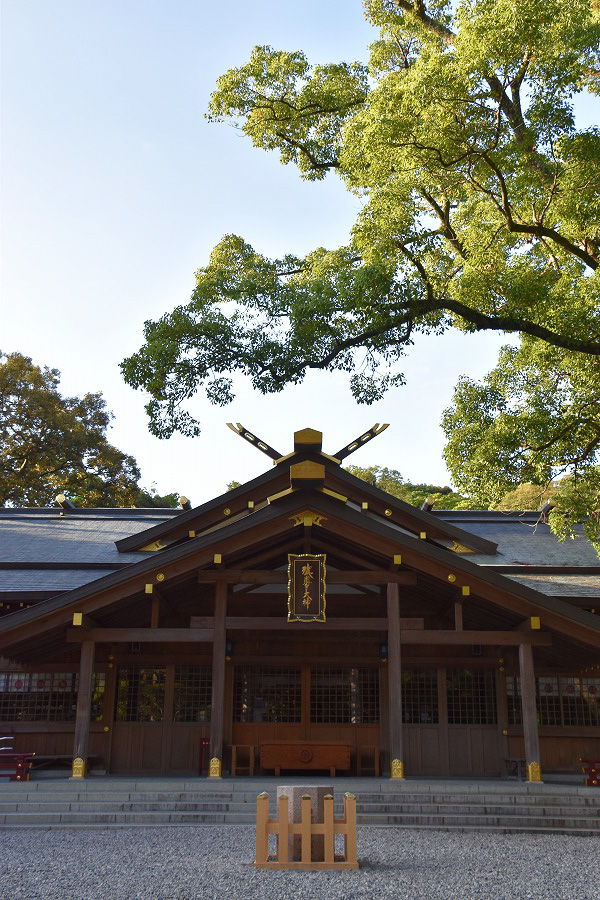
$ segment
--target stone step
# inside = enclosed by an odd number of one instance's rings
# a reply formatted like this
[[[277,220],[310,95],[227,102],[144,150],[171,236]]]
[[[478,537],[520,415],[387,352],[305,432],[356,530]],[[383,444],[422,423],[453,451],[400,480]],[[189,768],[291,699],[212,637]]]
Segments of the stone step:
[[[91,779],[79,782],[63,779],[0,784],[0,828],[139,827],[227,824],[255,825],[256,795],[266,790],[270,797],[271,815],[275,816],[276,779],[227,780],[217,783],[201,779]],[[360,781],[338,778],[334,783],[336,816],[340,816],[343,806],[343,792],[348,789],[358,796],[358,823],[371,826],[466,831],[522,832],[600,835],[600,791],[575,785],[532,785],[521,783],[391,783],[387,780]],[[297,784],[314,783],[314,779],[293,779]]]
[[[171,813],[186,812],[236,814],[254,814],[256,804],[239,802],[173,802],[156,799],[141,800],[137,798],[110,802],[99,798],[93,802],[88,799],[58,800],[55,796],[36,798],[26,803],[0,803],[0,814],[13,813],[102,813],[161,812],[166,815]],[[581,806],[553,806],[545,808],[535,807],[524,804],[476,804],[472,802],[463,804],[387,803],[363,803],[359,797],[357,807],[358,814],[364,818],[375,816],[380,817],[418,815],[479,815],[511,817],[542,817],[546,819],[575,817],[600,821],[600,808]],[[342,813],[342,803],[335,806],[337,816]],[[276,813],[272,803],[271,814]]]
[[[424,828],[467,831],[483,829],[499,831],[536,831],[540,833],[573,833],[600,834],[600,822],[591,827],[589,820],[576,818],[510,817],[476,815],[466,816],[439,815],[408,815],[404,816],[382,816],[360,817],[359,824],[413,828]],[[51,827],[110,826],[165,825],[178,824],[182,825],[245,824],[252,826],[255,820],[253,815],[245,814],[222,814],[177,812],[166,815],[162,812],[154,813],[97,813],[23,813],[7,814],[0,818],[0,826],[20,827],[24,826]]]

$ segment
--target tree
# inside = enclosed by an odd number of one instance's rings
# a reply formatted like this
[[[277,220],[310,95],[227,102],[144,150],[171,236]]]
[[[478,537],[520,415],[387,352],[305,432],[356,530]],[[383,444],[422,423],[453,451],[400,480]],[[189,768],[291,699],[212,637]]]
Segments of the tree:
[[[555,348],[527,337],[518,347],[503,347],[497,366],[480,383],[463,377],[455,390],[452,406],[444,413],[443,426],[448,439],[445,450],[445,458],[457,487],[485,505],[497,505],[506,492],[525,482],[536,485],[540,496],[547,496],[555,505],[548,519],[551,527],[562,539],[575,534],[575,524],[583,522],[587,535],[600,553],[600,359]]]
[[[159,495],[154,482],[149,489],[138,487],[135,497],[134,502],[135,507],[148,509],[151,508],[177,508],[179,504],[179,494],[176,492],[165,495]]]
[[[405,482],[400,472],[386,467],[372,466],[365,468],[351,465],[346,468],[350,473],[363,480],[416,507],[420,507],[426,501],[430,503],[437,509],[474,508],[469,500],[457,493],[447,486],[438,486],[430,484],[413,484],[409,482]]]
[[[63,397],[58,390],[60,373],[57,369],[41,368],[20,353],[0,354],[0,505],[51,505],[59,492],[64,493],[77,504],[93,506],[133,505],[138,489],[139,470],[134,459],[111,445],[105,437],[111,416],[100,393],[89,393],[81,397]]]
[[[256,46],[247,64],[223,74],[211,99],[209,119],[234,123],[261,149],[277,151],[283,164],[295,163],[303,179],[318,180],[333,171],[363,203],[347,246],[270,260],[236,235],[225,236],[197,275],[191,301],[145,326],[145,345],[121,364],[126,382],[149,392],[150,431],[163,438],[176,431],[197,435],[200,426],[183,405],[201,388],[212,402],[224,404],[232,398],[232,371],[247,374],[255,387],[267,394],[302,380],[308,368],[351,371],[351,388],[358,401],[369,403],[405,379],[397,366],[416,334],[459,329],[470,332],[490,329],[533,337],[554,348],[599,358],[600,130],[575,128],[571,97],[580,90],[599,91],[600,6],[587,0],[527,0],[460,0],[457,4],[434,0],[366,0],[367,17],[381,32],[370,48],[370,63],[310,65],[303,54]]]

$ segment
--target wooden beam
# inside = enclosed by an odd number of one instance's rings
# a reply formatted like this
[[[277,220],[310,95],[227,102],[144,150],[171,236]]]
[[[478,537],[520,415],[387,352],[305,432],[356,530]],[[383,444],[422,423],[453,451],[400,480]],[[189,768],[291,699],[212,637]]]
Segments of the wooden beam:
[[[455,628],[458,632],[463,630],[463,606],[462,602],[455,602],[454,607]]]
[[[403,735],[402,720],[402,689],[401,666],[401,639],[398,584],[393,583],[387,583],[387,607],[389,627],[388,632],[388,697],[389,707],[388,718],[391,777],[395,779],[404,779]]]
[[[213,629],[181,628],[142,628],[138,627],[130,628],[104,628],[86,629],[79,627],[67,629],[66,641],[70,643],[77,643],[90,640],[99,643],[124,643],[133,642],[146,643],[169,642],[211,642],[213,638]]]
[[[466,645],[473,644],[484,645],[515,646],[523,644],[528,644],[536,646],[552,646],[552,637],[549,633],[531,632],[529,634],[516,631],[485,631],[465,630],[461,631],[451,630],[426,630],[420,631],[409,631],[401,630],[401,639],[403,643],[412,644],[445,645]]]
[[[84,778],[86,773],[90,724],[90,713],[94,668],[95,646],[93,640],[87,639],[81,644],[79,677],[74,736],[73,759],[84,761],[73,767],[73,777]]]
[[[157,595],[153,595],[152,599],[151,612],[151,628],[154,629],[158,628],[159,623],[160,611],[160,597]]]
[[[226,582],[220,582],[215,585],[214,635],[213,644],[211,720],[210,729],[210,754],[209,777],[221,777],[222,773],[225,689],[226,618],[228,586]],[[213,761],[218,760],[218,765]]]
[[[540,617],[537,616],[533,616],[526,619],[522,622],[515,626],[515,630],[520,632],[529,633],[532,631],[539,631],[541,622]]]
[[[521,644],[519,648],[519,659],[523,728],[525,756],[527,767],[527,781],[541,781],[539,738],[537,720],[536,697],[536,690],[532,647],[528,644]]]
[[[174,608],[170,601],[166,598],[162,590],[155,585],[154,588],[154,595],[159,599],[160,603],[160,607],[162,611],[166,614],[171,616],[175,614]]]
[[[324,623],[303,623],[299,622],[289,623],[284,617],[232,617],[228,616],[226,620],[226,629],[231,630],[285,631],[290,629],[311,631],[316,634],[321,629],[332,630],[386,631],[388,627],[388,618],[330,618]],[[214,627],[214,617],[192,616],[190,620],[190,628],[195,629],[210,629]],[[400,626],[403,630],[412,631],[424,628],[424,618],[410,618],[400,619]]]
[[[198,573],[198,583],[213,583],[224,582],[234,584],[288,584],[288,570],[281,571],[225,569],[221,570],[203,570]],[[364,571],[336,571],[328,570],[326,577],[327,584],[357,585],[382,584],[393,583],[407,585],[416,585],[417,577],[415,573],[402,571],[392,572],[379,569]]]

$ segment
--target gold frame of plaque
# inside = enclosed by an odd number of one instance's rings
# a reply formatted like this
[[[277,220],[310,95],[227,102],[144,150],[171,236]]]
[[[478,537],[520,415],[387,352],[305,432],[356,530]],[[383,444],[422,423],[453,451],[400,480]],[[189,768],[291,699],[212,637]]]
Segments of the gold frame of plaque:
[[[288,554],[288,622],[326,622],[326,554]]]

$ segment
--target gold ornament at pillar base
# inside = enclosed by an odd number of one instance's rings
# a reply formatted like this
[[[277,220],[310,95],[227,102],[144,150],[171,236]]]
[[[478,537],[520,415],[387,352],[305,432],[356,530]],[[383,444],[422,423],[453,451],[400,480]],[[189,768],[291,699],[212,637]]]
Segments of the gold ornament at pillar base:
[[[221,778],[222,774],[222,765],[221,760],[215,757],[210,760],[208,778]]]
[[[72,763],[72,778],[85,778],[85,761],[81,758],[75,758]]]
[[[542,782],[541,771],[541,767],[539,763],[535,761],[527,764],[527,782]]]
[[[404,779],[404,765],[402,761],[398,759],[393,759],[391,763],[391,779]]]

